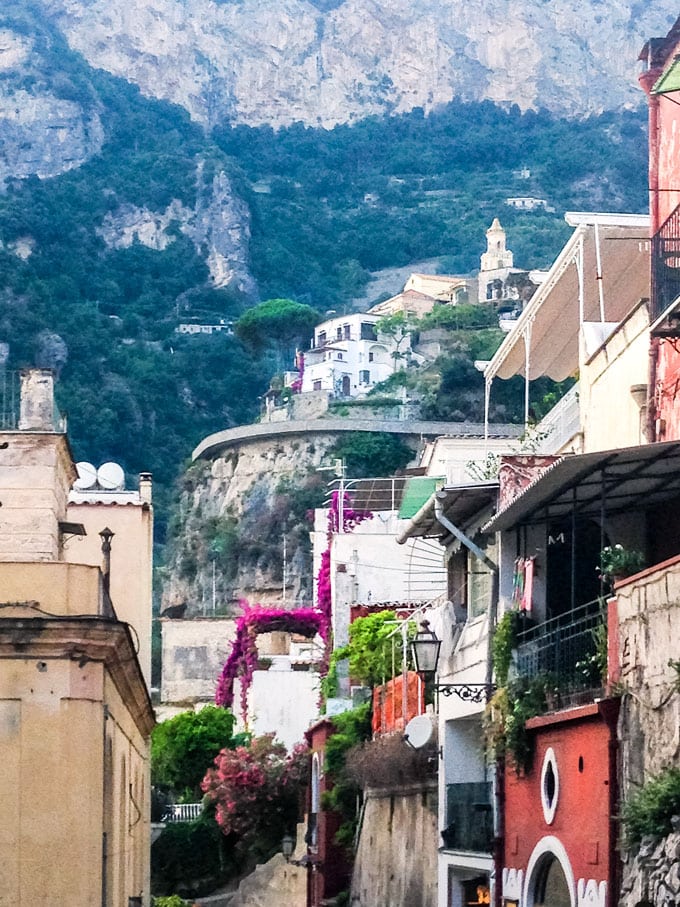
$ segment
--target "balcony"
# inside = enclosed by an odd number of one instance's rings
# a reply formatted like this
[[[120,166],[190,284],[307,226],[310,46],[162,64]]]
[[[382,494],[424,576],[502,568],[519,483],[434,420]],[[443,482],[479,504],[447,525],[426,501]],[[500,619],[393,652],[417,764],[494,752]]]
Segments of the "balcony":
[[[445,849],[485,853],[491,853],[494,834],[493,825],[492,784],[489,782],[450,783],[446,787],[446,827],[441,833]]]
[[[651,250],[651,289],[650,318],[652,325],[652,333],[658,336],[680,336],[680,312],[678,312],[678,302],[680,295],[680,206],[675,209],[652,239]]]
[[[606,623],[601,601],[597,599],[542,623],[527,628],[518,632],[517,659],[517,670],[520,677],[531,679],[542,677],[552,678],[561,698],[567,702],[591,698],[602,687],[603,649],[606,645]]]
[[[536,426],[535,432],[538,439],[536,453],[543,454],[553,454],[562,450],[581,430],[579,396],[579,384],[575,383]]]

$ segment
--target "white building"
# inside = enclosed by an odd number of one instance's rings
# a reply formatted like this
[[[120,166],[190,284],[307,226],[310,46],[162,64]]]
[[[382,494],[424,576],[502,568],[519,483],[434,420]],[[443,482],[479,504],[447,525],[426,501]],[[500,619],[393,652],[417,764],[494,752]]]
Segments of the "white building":
[[[354,314],[334,318],[315,327],[312,348],[305,353],[302,393],[314,391],[327,391],[338,397],[360,397],[407,363],[410,356],[410,341],[407,335],[401,338],[378,334],[376,327],[380,317],[367,314]]]

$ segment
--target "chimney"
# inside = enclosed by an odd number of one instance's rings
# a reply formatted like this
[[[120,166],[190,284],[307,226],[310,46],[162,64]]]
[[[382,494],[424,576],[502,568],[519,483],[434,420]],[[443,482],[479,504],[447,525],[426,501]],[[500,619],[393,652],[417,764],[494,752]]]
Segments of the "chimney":
[[[148,472],[139,473],[139,492],[140,498],[143,503],[150,504],[152,503],[152,473]]]
[[[49,432],[55,432],[54,382],[52,369],[25,369],[20,372],[20,410],[18,427],[20,431]]]

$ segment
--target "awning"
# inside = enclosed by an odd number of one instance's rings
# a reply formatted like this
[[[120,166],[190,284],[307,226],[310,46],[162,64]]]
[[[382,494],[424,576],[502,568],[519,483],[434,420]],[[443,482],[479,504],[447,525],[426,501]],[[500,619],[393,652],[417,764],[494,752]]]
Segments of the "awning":
[[[487,380],[525,374],[525,335],[529,341],[529,379],[545,375],[559,381],[573,375],[579,366],[579,335],[581,322],[602,322],[598,273],[598,247],[605,322],[618,324],[640,300],[649,296],[650,253],[649,248],[649,217],[644,215],[598,214],[571,214],[564,215],[568,223],[577,228],[551,268],[545,281],[541,284],[487,367],[484,374]],[[578,266],[583,245],[583,312],[581,316]]]
[[[661,76],[654,85],[652,89],[652,94],[665,94],[680,90],[680,60],[677,56],[673,61],[670,66]]]
[[[400,519],[411,519],[431,497],[434,493],[445,484],[445,477],[440,477],[421,476],[408,478],[405,485],[398,515]]]
[[[680,442],[673,441],[564,457],[548,468],[511,503],[483,527],[485,531],[502,531],[525,524],[541,523],[568,517],[575,511],[578,516],[598,518],[602,512],[604,499],[604,511],[607,516],[641,507],[648,508],[680,495]]]
[[[438,521],[434,511],[437,500],[442,506],[444,515],[454,525],[465,528],[473,517],[496,503],[498,495],[499,482],[493,481],[454,486],[448,486],[434,493],[396,536],[397,543],[403,544],[410,538],[434,538],[441,539],[449,534],[445,527]]]

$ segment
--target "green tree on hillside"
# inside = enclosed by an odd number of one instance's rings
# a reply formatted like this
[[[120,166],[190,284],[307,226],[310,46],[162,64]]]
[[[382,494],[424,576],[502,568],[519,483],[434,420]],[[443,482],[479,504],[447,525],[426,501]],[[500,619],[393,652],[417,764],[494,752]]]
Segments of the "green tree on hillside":
[[[258,354],[270,347],[276,349],[280,358],[280,368],[286,360],[292,360],[296,345],[305,344],[320,318],[319,312],[310,306],[287,299],[269,299],[247,311],[235,322],[235,334]]]

